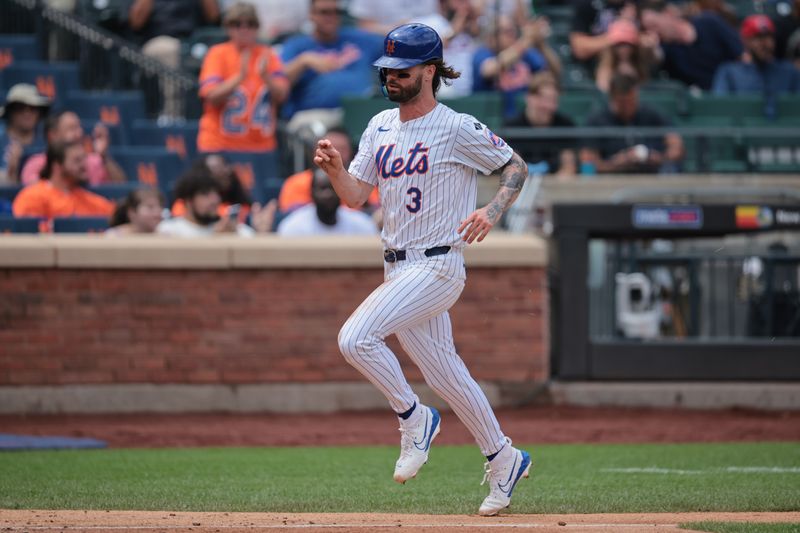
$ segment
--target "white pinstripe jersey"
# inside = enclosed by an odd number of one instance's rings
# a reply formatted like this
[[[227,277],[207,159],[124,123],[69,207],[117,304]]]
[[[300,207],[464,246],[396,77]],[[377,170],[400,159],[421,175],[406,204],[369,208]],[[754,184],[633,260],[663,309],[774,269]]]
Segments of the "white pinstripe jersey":
[[[458,113],[439,102],[432,111],[421,117],[404,122],[400,121],[398,108],[384,111],[372,118],[362,136],[357,154],[349,168],[349,172],[359,179],[379,187],[383,216],[382,240],[386,248],[420,250],[447,244],[460,249],[464,244],[457,232],[458,225],[476,208],[477,186],[477,170],[488,175],[509,161],[513,152],[511,148],[479,121],[470,115]]]

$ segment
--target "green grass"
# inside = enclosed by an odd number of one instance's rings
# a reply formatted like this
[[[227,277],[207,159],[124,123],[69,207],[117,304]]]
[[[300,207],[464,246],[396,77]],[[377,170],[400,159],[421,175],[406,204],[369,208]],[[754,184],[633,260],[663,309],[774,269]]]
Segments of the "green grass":
[[[713,533],[800,533],[800,524],[796,523],[748,523],[726,522],[692,522],[678,525],[680,528]]]
[[[208,511],[360,512],[473,513],[488,490],[480,485],[483,459],[474,446],[434,446],[429,462],[416,479],[402,487],[391,480],[397,447],[108,450],[0,453],[0,508],[51,509],[120,509]],[[515,492],[514,513],[676,512],[703,511],[796,511],[800,506],[800,443],[737,443],[725,444],[617,445],[554,445],[526,446],[533,454],[532,479],[521,482]],[[679,470],[684,473],[626,473],[607,469],[651,468]],[[725,470],[731,466],[784,470],[745,472]]]

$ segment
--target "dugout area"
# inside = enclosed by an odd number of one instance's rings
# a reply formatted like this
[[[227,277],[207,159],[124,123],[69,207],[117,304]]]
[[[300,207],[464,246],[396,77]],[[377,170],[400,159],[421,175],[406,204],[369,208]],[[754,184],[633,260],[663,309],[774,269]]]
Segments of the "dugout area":
[[[788,381],[800,378],[800,214],[796,198],[768,202],[710,203],[617,203],[557,204],[552,207],[553,234],[550,243],[549,279],[552,311],[551,332],[552,374],[558,380]]]

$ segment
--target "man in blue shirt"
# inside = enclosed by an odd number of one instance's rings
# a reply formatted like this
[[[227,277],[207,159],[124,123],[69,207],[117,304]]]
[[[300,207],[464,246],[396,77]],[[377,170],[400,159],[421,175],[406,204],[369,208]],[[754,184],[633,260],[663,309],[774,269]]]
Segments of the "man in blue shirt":
[[[367,96],[373,93],[376,79],[372,64],[383,52],[383,37],[354,28],[341,27],[341,17],[336,0],[311,0],[310,17],[313,24],[313,32],[309,35],[295,35],[283,43],[282,58],[285,64],[285,72],[292,86],[289,98],[283,107],[284,118],[291,119],[290,129],[305,117],[311,120],[321,120],[328,128],[338,124],[341,119],[341,97],[345,95]]]
[[[716,72],[713,85],[713,92],[720,95],[739,94],[761,94],[769,98],[782,93],[800,93],[800,72],[791,62],[775,59],[775,28],[773,22],[766,15],[750,15],[743,22],[741,28],[741,36],[749,56],[746,60],[724,63]]]

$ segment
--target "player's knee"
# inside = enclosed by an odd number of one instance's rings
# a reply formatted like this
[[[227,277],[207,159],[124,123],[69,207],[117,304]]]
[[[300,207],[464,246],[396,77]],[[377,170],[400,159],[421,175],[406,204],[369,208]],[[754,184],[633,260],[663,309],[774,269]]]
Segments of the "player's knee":
[[[370,352],[374,344],[374,340],[368,335],[360,334],[352,328],[348,328],[346,324],[339,332],[338,340],[339,348],[346,361],[352,365],[358,366],[363,356]]]

